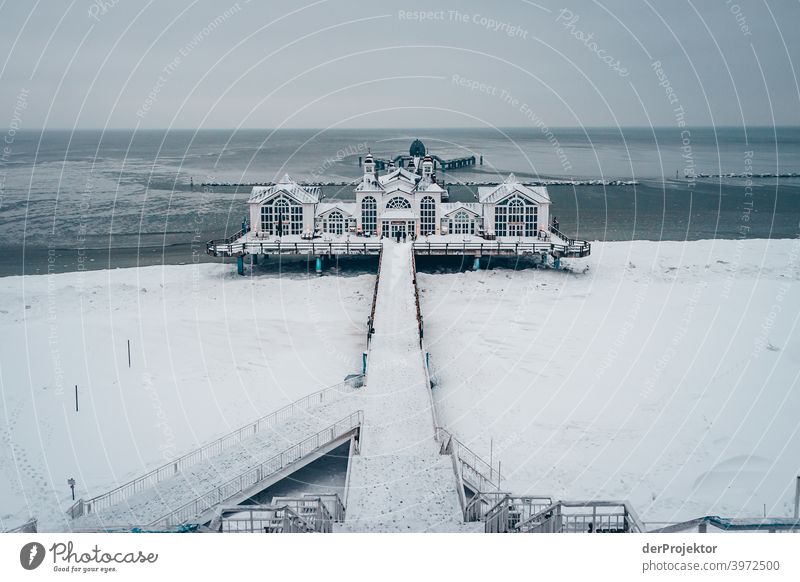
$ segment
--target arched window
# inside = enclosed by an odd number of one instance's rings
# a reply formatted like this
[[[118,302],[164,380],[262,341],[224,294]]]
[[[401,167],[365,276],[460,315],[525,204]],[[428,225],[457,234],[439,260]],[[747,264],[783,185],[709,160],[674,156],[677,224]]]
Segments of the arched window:
[[[538,229],[538,209],[537,205],[527,200],[515,196],[507,200],[498,204],[495,208],[495,234],[498,236],[522,236],[531,237],[536,236]]]
[[[410,209],[411,205],[409,201],[404,198],[400,197],[395,197],[388,202],[386,206],[387,209]]]
[[[343,215],[338,211],[334,211],[329,213],[323,224],[323,230],[324,232],[336,235],[342,235],[344,230],[343,225]]]
[[[268,235],[278,235],[301,234],[303,226],[303,210],[301,205],[295,204],[283,197],[279,197],[269,204],[265,204],[261,209],[261,230]]]
[[[436,204],[434,198],[427,196],[422,198],[420,205],[420,232],[422,235],[435,234],[436,228]]]
[[[363,198],[361,206],[362,214],[362,230],[364,234],[375,235],[377,230],[377,204],[375,198],[368,196]]]
[[[474,234],[474,222],[466,211],[461,210],[455,214],[454,218],[450,222],[449,230],[453,234]]]

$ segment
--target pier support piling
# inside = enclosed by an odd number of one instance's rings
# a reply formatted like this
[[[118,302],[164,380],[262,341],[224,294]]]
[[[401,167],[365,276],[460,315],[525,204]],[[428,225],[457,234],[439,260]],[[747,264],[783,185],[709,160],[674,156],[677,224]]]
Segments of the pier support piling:
[[[362,351],[362,374],[366,375],[367,371],[368,357],[368,352],[364,351],[363,353]]]
[[[315,268],[315,272],[319,275],[321,275],[323,270],[323,260],[321,256],[317,256],[316,259]]]
[[[239,255],[238,257],[237,255],[237,271],[240,276],[244,276],[244,259],[243,255]]]
[[[553,266],[556,269],[560,269],[561,267],[560,261],[560,257],[554,257]]]
[[[480,270],[480,257],[476,256],[474,259],[473,266],[473,270],[476,271]]]

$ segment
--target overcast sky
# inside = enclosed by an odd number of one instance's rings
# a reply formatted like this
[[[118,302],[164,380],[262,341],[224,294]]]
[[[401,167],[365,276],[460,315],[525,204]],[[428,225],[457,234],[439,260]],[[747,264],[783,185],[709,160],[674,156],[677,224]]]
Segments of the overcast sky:
[[[800,3],[793,0],[770,2],[717,0],[686,2],[680,0],[536,2],[515,0],[486,2],[364,2],[335,0],[270,2],[85,0],[4,1],[0,9],[0,127],[15,123],[27,128],[140,128],[522,126],[541,122],[549,126],[602,125],[743,125],[800,124],[800,94],[794,62],[800,62]]]

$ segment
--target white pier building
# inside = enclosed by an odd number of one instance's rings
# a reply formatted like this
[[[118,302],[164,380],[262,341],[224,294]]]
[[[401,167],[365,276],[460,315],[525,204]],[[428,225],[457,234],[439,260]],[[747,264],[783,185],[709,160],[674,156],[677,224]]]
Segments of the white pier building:
[[[560,232],[557,224],[550,221],[551,202],[546,186],[528,186],[520,183],[512,173],[500,184],[478,187],[477,202],[446,202],[447,190],[436,178],[436,161],[429,155],[410,157],[405,167],[397,167],[391,162],[381,174],[371,153],[363,160],[363,175],[354,188],[354,201],[323,201],[320,186],[301,185],[286,175],[274,185],[254,187],[248,201],[249,221],[240,232],[226,239],[210,241],[207,246],[208,253],[215,256],[237,256],[241,273],[244,255],[301,254],[315,255],[321,269],[321,257],[345,254],[379,254],[382,238],[412,239],[416,254],[451,255],[475,256],[477,268],[481,256],[537,254],[545,260],[549,255],[558,263],[562,257],[585,257],[591,250],[588,242],[571,239]]]

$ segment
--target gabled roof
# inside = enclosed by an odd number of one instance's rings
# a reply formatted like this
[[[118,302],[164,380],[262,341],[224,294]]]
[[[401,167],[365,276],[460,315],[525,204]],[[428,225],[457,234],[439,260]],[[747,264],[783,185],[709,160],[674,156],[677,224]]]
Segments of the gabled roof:
[[[441,215],[444,217],[450,216],[460,210],[465,210],[473,215],[480,216],[482,215],[482,205],[479,203],[452,202],[452,203],[440,203]]]
[[[496,186],[482,187],[478,187],[478,196],[481,203],[496,203],[514,194],[517,194],[528,198],[540,204],[550,204],[550,198],[545,186],[529,187],[519,183],[512,172],[504,182]]]
[[[248,200],[248,204],[260,204],[282,193],[287,195],[300,203],[318,203],[320,195],[320,186],[302,186],[293,181],[287,173],[283,178],[276,184],[269,186],[257,186],[252,189],[250,198]]]
[[[357,204],[352,202],[342,202],[338,201],[336,202],[330,202],[320,203],[317,205],[315,215],[318,217],[335,210],[339,210],[344,216],[349,217],[355,216],[357,209]]]
[[[444,188],[443,188],[438,184],[427,179],[426,179],[417,184],[417,191],[421,193],[425,192],[428,193],[441,193],[445,192]]]
[[[382,185],[385,185],[396,180],[402,180],[414,184],[422,177],[414,173],[410,172],[404,168],[399,167],[384,175],[379,176],[379,180]]]

